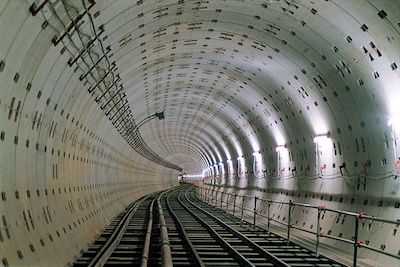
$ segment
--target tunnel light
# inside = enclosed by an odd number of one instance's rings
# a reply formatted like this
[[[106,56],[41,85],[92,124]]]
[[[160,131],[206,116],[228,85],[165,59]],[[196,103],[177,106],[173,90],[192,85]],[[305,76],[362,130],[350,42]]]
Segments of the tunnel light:
[[[316,143],[325,141],[329,139],[330,138],[330,134],[329,132],[325,134],[321,134],[315,135],[313,137],[313,142]]]
[[[258,151],[254,151],[252,154],[254,157],[261,156],[261,153]]]
[[[400,125],[400,114],[396,114],[392,116],[391,116],[387,123],[388,126],[393,126],[391,125],[397,126],[395,125]]]
[[[220,164],[218,165],[222,165],[220,166],[224,165],[222,161],[218,163]]]
[[[216,168],[219,166],[216,164],[212,165]]]
[[[280,152],[286,150],[287,149],[286,145],[277,145],[275,148],[276,152]]]
[[[233,160],[229,159],[225,162],[230,163],[232,163],[232,161]]]
[[[237,159],[239,161],[243,159],[243,156],[238,156]]]
[[[155,113],[155,116],[160,120],[166,119],[165,118],[164,111],[163,111],[159,113]]]

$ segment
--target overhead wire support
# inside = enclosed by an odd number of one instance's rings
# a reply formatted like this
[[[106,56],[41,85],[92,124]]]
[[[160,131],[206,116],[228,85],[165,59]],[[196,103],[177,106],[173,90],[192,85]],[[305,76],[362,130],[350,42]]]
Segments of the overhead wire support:
[[[126,138],[126,134],[130,128],[134,123],[134,121],[133,116],[123,125],[122,126],[119,130],[121,135],[125,138]]]
[[[122,124],[120,123],[126,122],[126,118],[130,117],[131,115],[130,109],[128,113],[127,111],[120,119],[114,121],[113,124],[118,131],[118,127]]]
[[[91,39],[79,53],[76,57],[68,59],[68,64],[71,68],[75,62],[76,63],[79,58],[82,58],[86,51],[87,53],[91,45],[97,40],[101,41],[98,39],[101,34],[105,31],[104,28],[103,24],[100,28],[101,30],[100,32],[96,37]]]
[[[116,88],[117,86],[117,84],[115,83],[110,83],[110,85],[104,90],[103,91],[101,95],[95,98],[95,101],[96,103],[100,101],[102,97],[103,98],[106,94],[107,93],[108,93],[111,88],[115,86]]]
[[[160,116],[164,117],[163,113],[157,113],[136,124],[127,100],[123,85],[119,83],[121,79],[119,75],[114,73],[117,69],[116,62],[110,63],[110,58],[109,54],[111,50],[110,46],[104,47],[100,35],[105,32],[104,24],[96,28],[90,9],[95,5],[95,0],[81,0],[82,5],[73,5],[71,2],[64,0],[59,1],[64,8],[55,8],[55,5],[49,0],[45,0],[38,8],[36,3],[32,5],[29,9],[33,16],[37,15],[48,3],[50,12],[62,28],[51,25],[55,31],[60,32],[53,37],[52,41],[55,47],[60,43],[62,43],[71,56],[67,63],[71,68],[76,62],[78,68],[83,71],[79,78],[80,81],[86,80],[85,83],[89,82],[90,84],[88,91],[91,95],[97,88],[99,92],[94,100],[99,104],[101,110],[105,110],[107,106],[111,105],[104,113],[109,119],[120,134],[137,153],[153,162],[163,166],[181,171],[183,169],[167,161],[162,158],[147,145],[140,134],[138,128],[151,119]],[[83,19],[87,15],[90,32],[85,32],[82,28],[84,23]],[[71,37],[73,32],[77,33],[79,44]],[[68,17],[70,23],[64,23],[63,17]],[[65,39],[68,39],[70,46],[65,45]],[[96,41],[98,45],[94,45]]]
[[[85,10],[82,14],[78,15],[74,21],[66,28],[64,33],[60,36],[56,35],[53,37],[52,41],[55,47],[56,46],[63,40],[63,39],[71,30],[71,29],[75,27],[75,26],[87,13]],[[95,4],[95,2],[94,0],[90,0],[91,4],[88,8],[89,11]]]
[[[122,103],[115,113],[110,117],[109,118],[111,122],[112,122],[112,121],[117,114],[119,114],[120,110],[123,108],[125,108],[124,110],[126,110],[126,105],[128,103],[127,99],[126,102]]]
[[[115,62],[113,62],[112,67],[111,69],[110,69],[102,75],[102,77],[97,81],[95,85],[91,87],[88,91],[90,93],[92,93],[99,84],[104,81],[104,80],[108,75],[108,73],[109,75],[111,71],[112,73],[112,69],[115,68]]]
[[[120,102],[125,100],[126,102],[121,105],[124,105],[129,102],[122,97],[114,104],[115,105],[111,107],[105,114],[107,117],[110,113]]]
[[[98,65],[106,56],[106,54],[102,56],[101,56],[99,60],[94,64],[93,65],[89,70],[89,71],[84,74],[81,74],[79,78],[80,81],[84,80],[87,76],[89,74],[90,74],[93,69],[98,66]],[[106,53],[109,53],[111,50],[110,46],[109,46],[105,49],[107,49]],[[114,68],[115,66],[115,62],[113,62],[114,64]]]
[[[50,3],[50,0],[45,0],[38,8],[36,3],[34,3],[30,6],[29,10],[33,16],[36,16],[44,7],[49,1]]]
[[[100,107],[101,111],[102,110],[112,101],[115,96],[120,95],[120,92],[124,89],[122,84],[121,86],[120,84],[120,88],[116,91],[116,93],[109,98],[106,103],[101,106]],[[100,101],[100,98],[96,98],[95,101],[98,102]],[[125,93],[121,93],[124,95],[125,95]]]
[[[116,119],[113,121],[111,121],[114,126],[115,126],[115,125],[122,116],[126,116],[125,117],[130,114],[129,106],[128,108],[127,106],[127,108],[123,110],[117,118],[118,119]],[[125,112],[128,111],[129,111],[129,112]]]

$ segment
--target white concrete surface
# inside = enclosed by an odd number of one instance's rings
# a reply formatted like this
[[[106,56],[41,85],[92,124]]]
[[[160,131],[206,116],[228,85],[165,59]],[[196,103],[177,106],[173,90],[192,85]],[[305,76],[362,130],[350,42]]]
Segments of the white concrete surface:
[[[134,119],[136,123],[157,112],[165,111],[165,120],[152,120],[140,128],[141,135],[150,150],[166,161],[182,168],[189,177],[205,176],[228,190],[239,192],[251,192],[273,198],[287,199],[359,212],[394,220],[400,219],[398,174],[400,123],[396,118],[400,113],[400,37],[400,5],[398,0],[332,0],[328,1],[290,0],[199,1],[179,0],[97,0],[92,8],[88,0],[51,0],[34,16],[29,10],[35,1],[37,9],[45,0],[0,0],[0,260],[2,265],[65,265],[71,262],[127,204],[145,194],[177,185],[178,171],[157,164],[135,152],[117,130],[127,131],[130,127],[120,120]],[[364,237],[373,244],[393,253],[400,253],[399,230],[376,224]],[[121,84],[130,113],[115,113],[121,106],[113,100],[106,104]],[[337,225],[327,220],[324,226],[337,232],[346,231],[346,225]],[[330,139],[313,143],[313,137],[329,133]],[[371,260],[385,264],[388,258],[370,254]],[[309,224],[307,216],[300,212],[295,219]],[[287,146],[278,155],[276,146]],[[56,46],[53,41],[65,36]]]

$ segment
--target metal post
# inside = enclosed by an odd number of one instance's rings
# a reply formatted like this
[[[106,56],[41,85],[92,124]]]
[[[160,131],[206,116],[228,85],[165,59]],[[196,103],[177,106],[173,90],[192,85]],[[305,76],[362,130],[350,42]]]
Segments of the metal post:
[[[254,209],[253,213],[254,211],[254,217],[253,224],[254,228],[256,226],[256,222],[257,208],[257,201],[258,197],[256,195],[254,198]]]
[[[221,191],[221,195],[220,202],[221,200],[220,208],[222,211],[223,199],[223,193],[225,192]]]
[[[358,244],[358,236],[359,220],[359,215],[356,215],[355,218],[355,227],[354,244],[354,250],[353,263],[353,267],[356,267],[357,265],[357,260]]]
[[[319,206],[318,205],[317,222],[316,239],[316,248],[315,253],[317,258],[319,255],[319,251],[320,235],[320,223],[321,211],[321,207]]]
[[[292,200],[290,200],[289,203],[288,218],[288,222],[287,226],[288,224],[287,231],[287,245],[291,244],[290,243],[290,237],[291,223],[290,225],[291,219],[291,212],[292,204]]]
[[[242,198],[241,213],[241,219],[243,222],[244,209],[244,205],[245,195],[243,195]]]
[[[213,192],[212,196],[213,194],[212,201],[212,205],[215,206],[216,198],[216,192],[213,188]]]
[[[229,205],[229,200],[228,199],[230,195],[230,193],[227,193],[226,196],[226,213],[228,213]]]
[[[237,196],[238,195],[234,194],[234,198],[233,209],[233,216],[235,216],[236,201]]]
[[[269,235],[270,233],[270,218],[271,220],[270,215],[270,210],[271,200],[268,200],[267,211],[267,231]]]

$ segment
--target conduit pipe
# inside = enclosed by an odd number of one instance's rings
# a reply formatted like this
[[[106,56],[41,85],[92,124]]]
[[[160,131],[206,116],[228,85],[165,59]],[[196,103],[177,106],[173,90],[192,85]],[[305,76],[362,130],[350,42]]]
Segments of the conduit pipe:
[[[151,236],[153,220],[153,208],[155,200],[155,198],[151,203],[149,211],[149,218],[147,230],[145,240],[144,246],[142,254],[141,267],[147,267],[149,257],[149,253],[151,240]]]
[[[172,259],[171,250],[168,234],[168,232],[163,211],[160,200],[163,194],[159,194],[161,195],[157,198],[158,210],[159,214],[160,234],[161,255],[161,265],[164,267],[173,267]]]

